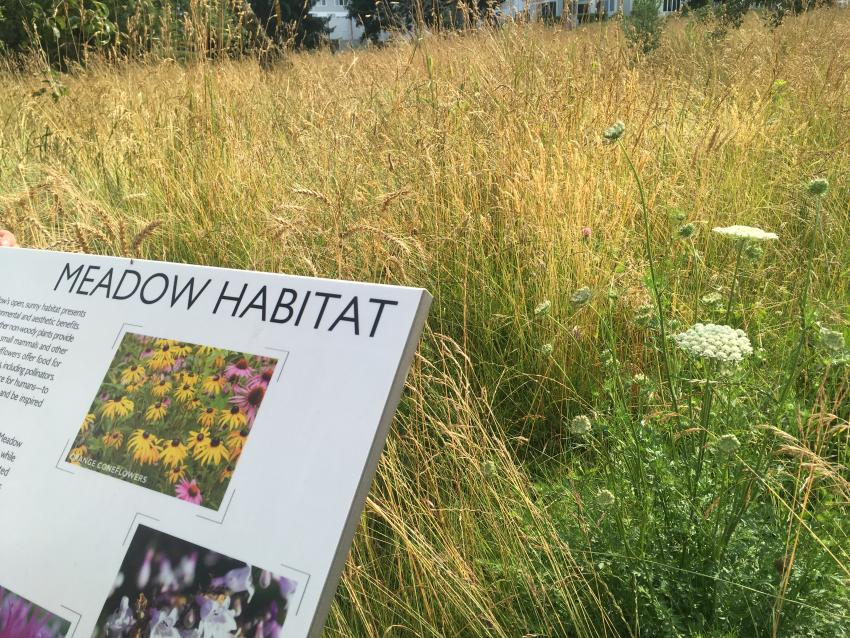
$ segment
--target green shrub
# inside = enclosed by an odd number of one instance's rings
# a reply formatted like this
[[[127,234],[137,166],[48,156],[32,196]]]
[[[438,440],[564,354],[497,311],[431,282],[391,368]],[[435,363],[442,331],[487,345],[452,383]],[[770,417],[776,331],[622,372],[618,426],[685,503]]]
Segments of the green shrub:
[[[644,53],[650,53],[659,46],[663,27],[663,19],[659,13],[659,4],[657,0],[634,0],[631,14],[624,20],[624,28],[626,37],[633,45]]]

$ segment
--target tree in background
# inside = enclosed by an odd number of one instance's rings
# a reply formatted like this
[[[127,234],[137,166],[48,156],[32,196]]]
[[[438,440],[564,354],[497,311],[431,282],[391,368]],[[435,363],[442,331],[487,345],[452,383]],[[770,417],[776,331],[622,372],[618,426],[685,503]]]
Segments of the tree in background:
[[[32,46],[52,53],[51,58],[64,56],[79,59],[85,50],[107,46],[113,41],[116,35],[116,24],[108,6],[99,0],[16,0],[6,5],[0,18],[0,42],[6,51],[21,52]]]
[[[659,46],[664,18],[659,14],[659,0],[634,0],[631,13],[623,22],[623,26],[627,39],[637,48],[644,53],[650,53]]]
[[[450,29],[494,23],[499,2],[495,0],[350,0],[349,7],[349,16],[357,21],[364,29],[363,39],[377,44],[381,41],[382,33],[401,32],[410,32],[418,25],[431,29]]]
[[[263,26],[268,37],[277,44],[299,48],[314,48],[326,41],[329,33],[327,25],[328,19],[314,16],[310,12],[317,0],[247,0],[254,14]]]
[[[258,48],[268,49],[269,45],[292,47],[315,47],[326,39],[326,21],[309,14],[314,0],[13,0],[4,3],[0,18],[0,50],[23,52],[32,49],[41,50],[51,62],[60,66],[83,59],[93,51],[111,56],[131,56],[152,51],[180,57],[192,56],[240,55]]]

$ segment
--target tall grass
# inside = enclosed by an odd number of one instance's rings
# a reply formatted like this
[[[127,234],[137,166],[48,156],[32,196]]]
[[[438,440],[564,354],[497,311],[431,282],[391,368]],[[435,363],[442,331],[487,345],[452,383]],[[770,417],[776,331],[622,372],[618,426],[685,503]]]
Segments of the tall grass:
[[[850,254],[848,111],[850,107],[850,13],[823,9],[769,31],[752,16],[742,29],[718,41],[707,27],[672,19],[660,48],[650,57],[636,59],[615,23],[569,31],[518,24],[498,31],[417,39],[378,50],[292,55],[269,70],[249,61],[181,66],[169,61],[113,66],[90,61],[86,72],[59,76],[6,71],[0,91],[0,222],[35,246],[424,286],[437,298],[326,632],[327,636],[753,636],[842,635],[850,632],[847,356],[834,333],[848,333]],[[660,316],[674,335],[698,321],[730,324],[746,332],[756,352],[734,369],[687,356],[658,334]],[[760,255],[710,233],[713,225],[751,224],[780,234]],[[618,117],[628,124],[622,142],[645,191],[645,211],[626,155],[599,134]],[[831,190],[819,201],[805,191],[811,177],[829,178]],[[645,241],[654,254],[655,276],[650,280]],[[739,447],[717,447],[725,435],[734,435]],[[587,416],[591,431],[573,425],[576,416]]]

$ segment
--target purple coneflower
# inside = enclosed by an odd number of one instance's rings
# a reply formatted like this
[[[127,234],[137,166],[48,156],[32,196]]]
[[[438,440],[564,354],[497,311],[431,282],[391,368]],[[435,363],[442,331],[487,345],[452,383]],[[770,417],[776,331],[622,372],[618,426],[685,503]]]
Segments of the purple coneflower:
[[[266,393],[266,387],[262,385],[257,385],[253,387],[244,387],[238,386],[234,388],[234,395],[230,400],[231,403],[239,407],[245,415],[249,424],[253,422]]]
[[[0,587],[0,638],[56,638],[58,634],[58,628],[49,613],[42,610]]]
[[[247,387],[252,388],[259,386],[267,389],[273,376],[274,370],[273,368],[267,368],[251,377],[248,382]]]
[[[250,366],[247,360],[243,357],[241,357],[225,369],[225,376],[229,379],[232,377],[245,378],[249,378],[254,375],[254,371]]]
[[[200,488],[194,478],[191,482],[183,478],[175,489],[175,494],[179,499],[198,505],[202,504],[203,498]]]

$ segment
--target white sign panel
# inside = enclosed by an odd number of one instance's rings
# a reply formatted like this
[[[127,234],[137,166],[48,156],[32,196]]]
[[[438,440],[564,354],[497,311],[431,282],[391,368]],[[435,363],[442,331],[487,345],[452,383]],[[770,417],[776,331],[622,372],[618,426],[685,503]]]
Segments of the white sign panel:
[[[156,636],[168,638],[291,637],[317,636],[321,632],[432,298],[424,290],[136,260],[4,248],[0,252],[0,635],[28,638]]]

